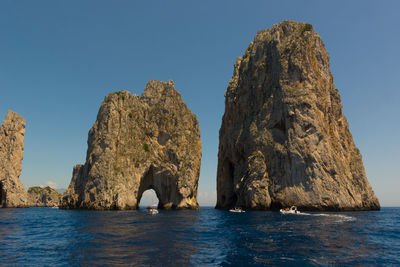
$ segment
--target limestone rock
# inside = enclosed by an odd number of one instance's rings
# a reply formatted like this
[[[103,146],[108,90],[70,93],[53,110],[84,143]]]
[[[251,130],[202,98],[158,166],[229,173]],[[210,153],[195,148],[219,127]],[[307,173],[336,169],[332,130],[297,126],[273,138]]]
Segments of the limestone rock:
[[[225,209],[237,205],[250,209],[274,209],[295,205],[304,210],[375,210],[381,207],[366,177],[360,152],[355,145],[346,119],[342,112],[342,106],[339,92],[335,87],[329,64],[329,57],[322,40],[310,24],[285,21],[267,30],[260,31],[247,49],[244,55],[236,60],[233,76],[230,81],[225,96],[225,111],[220,132],[217,179],[217,208]]]
[[[0,207],[6,208],[17,207],[25,207],[29,206],[27,191],[19,179],[22,169],[22,164],[24,149],[25,121],[23,117],[12,111],[8,111],[3,123],[0,127]]]
[[[172,81],[167,82],[150,81],[141,96],[131,95],[127,90],[109,94],[104,100],[100,108],[97,119],[89,133],[86,164],[74,166],[72,181],[64,194],[62,204],[62,208],[107,209],[137,209],[143,192],[152,188],[156,193],[159,200],[159,208],[170,209],[198,209],[197,192],[201,158],[201,146],[199,126],[195,115],[190,111],[182,100],[181,96],[175,89]]]
[[[28,193],[31,200],[31,206],[44,207],[58,207],[60,203],[61,199],[61,194],[56,190],[48,186],[47,187],[43,187],[35,186],[36,187],[31,187],[28,189]]]

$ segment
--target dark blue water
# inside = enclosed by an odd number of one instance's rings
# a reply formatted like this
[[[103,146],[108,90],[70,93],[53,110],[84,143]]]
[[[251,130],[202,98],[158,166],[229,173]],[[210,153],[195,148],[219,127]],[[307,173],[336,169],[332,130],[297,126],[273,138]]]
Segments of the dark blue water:
[[[145,210],[133,211],[70,211],[47,208],[31,208],[27,209],[0,209],[0,265],[127,265],[271,265],[347,265],[351,264],[366,265],[400,265],[400,208],[385,208],[377,212],[327,213],[309,213],[305,215],[282,215],[277,212],[257,212],[233,213],[206,208],[196,211],[162,211],[157,215],[149,215]]]

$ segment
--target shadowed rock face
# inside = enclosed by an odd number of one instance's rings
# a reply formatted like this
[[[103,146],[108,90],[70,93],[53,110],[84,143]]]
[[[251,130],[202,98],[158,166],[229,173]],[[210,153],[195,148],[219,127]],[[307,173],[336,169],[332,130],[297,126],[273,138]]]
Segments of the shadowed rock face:
[[[62,208],[109,209],[138,209],[143,192],[152,188],[156,193],[159,200],[159,208],[171,209],[198,209],[197,196],[198,180],[200,171],[201,155],[201,146],[199,126],[195,115],[186,107],[180,95],[175,89],[172,80],[167,83],[156,81],[150,81],[141,96],[133,95],[126,91],[109,94],[103,101],[95,123],[89,132],[87,157],[85,165],[78,165],[74,167],[72,180],[63,197]]]
[[[22,164],[24,149],[25,121],[23,117],[12,111],[8,111],[7,115],[3,122],[3,124],[0,128],[0,207],[8,208],[15,207],[25,207],[29,206],[27,191],[19,179],[22,169]]]
[[[285,21],[267,30],[260,31],[243,56],[238,58],[235,64],[234,73],[226,91],[225,110],[220,131],[217,179],[217,208],[224,209],[237,205],[250,209],[274,209],[295,205],[305,210],[375,210],[381,207],[366,177],[360,152],[355,145],[343,112],[339,92],[335,87],[329,64],[329,56],[320,37],[309,24]]]

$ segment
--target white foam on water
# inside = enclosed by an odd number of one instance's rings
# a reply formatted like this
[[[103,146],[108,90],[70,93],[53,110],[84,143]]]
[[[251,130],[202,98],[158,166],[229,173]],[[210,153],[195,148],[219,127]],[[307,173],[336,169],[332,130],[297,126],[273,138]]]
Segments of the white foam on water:
[[[295,214],[298,215],[313,216],[328,217],[332,218],[336,218],[338,219],[334,221],[337,222],[354,221],[357,219],[354,217],[353,217],[341,214],[335,214],[317,213],[305,213],[301,212],[303,213]]]

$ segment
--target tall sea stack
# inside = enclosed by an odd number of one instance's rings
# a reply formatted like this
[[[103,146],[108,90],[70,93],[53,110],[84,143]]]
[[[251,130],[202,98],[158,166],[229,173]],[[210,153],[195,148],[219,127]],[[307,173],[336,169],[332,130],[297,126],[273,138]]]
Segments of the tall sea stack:
[[[150,81],[141,96],[133,95],[126,91],[109,94],[104,100],[100,108],[97,119],[89,133],[86,163],[74,167],[72,180],[62,200],[61,208],[104,209],[138,209],[143,192],[152,188],[156,193],[159,200],[159,208],[170,209],[198,209],[197,192],[201,160],[201,149],[200,132],[197,118],[187,107],[183,101],[179,92],[175,90],[173,82]]]
[[[259,31],[243,56],[239,57],[234,65],[234,73],[229,83],[225,96],[225,111],[220,129],[217,180],[217,203],[216,208],[225,209],[238,205],[248,209],[272,210],[295,205],[304,210],[378,210],[380,205],[366,177],[360,152],[355,145],[346,119],[342,112],[342,106],[339,92],[335,87],[329,64],[329,56],[320,37],[310,24],[285,21],[267,30]]]
[[[27,191],[19,179],[22,169],[22,163],[24,152],[25,121],[23,117],[12,111],[8,111],[3,123],[0,127],[0,208],[28,207],[29,203]]]

